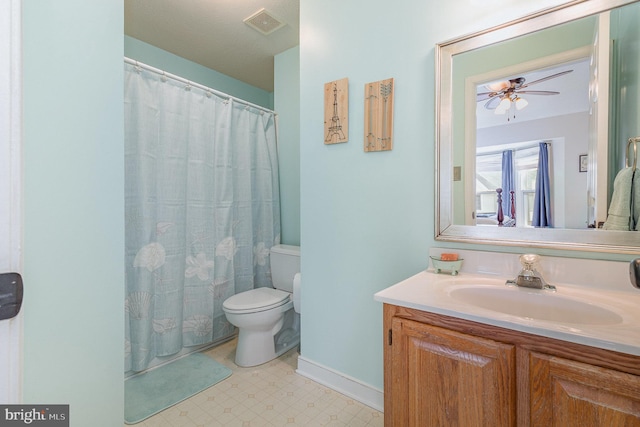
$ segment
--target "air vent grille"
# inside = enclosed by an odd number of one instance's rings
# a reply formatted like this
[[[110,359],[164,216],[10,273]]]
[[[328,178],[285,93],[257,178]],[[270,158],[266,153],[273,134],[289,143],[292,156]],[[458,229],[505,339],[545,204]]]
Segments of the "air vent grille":
[[[286,24],[277,18],[273,16],[273,14],[263,8],[244,20],[243,22],[263,34],[268,35],[281,28],[286,25]]]

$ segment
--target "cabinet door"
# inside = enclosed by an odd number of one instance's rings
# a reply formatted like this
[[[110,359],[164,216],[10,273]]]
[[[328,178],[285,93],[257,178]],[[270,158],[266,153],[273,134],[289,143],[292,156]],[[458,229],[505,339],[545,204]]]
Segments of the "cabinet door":
[[[531,353],[529,361],[529,384],[531,400],[530,414],[532,426],[585,427],[608,426],[640,426],[640,377],[538,353]]]
[[[392,355],[391,374],[391,396],[385,396],[390,399],[392,419],[385,418],[386,425],[399,427],[458,426],[462,427],[485,426],[515,426],[516,389],[515,374],[515,350],[513,346],[444,329],[405,319],[393,318],[391,348]]]

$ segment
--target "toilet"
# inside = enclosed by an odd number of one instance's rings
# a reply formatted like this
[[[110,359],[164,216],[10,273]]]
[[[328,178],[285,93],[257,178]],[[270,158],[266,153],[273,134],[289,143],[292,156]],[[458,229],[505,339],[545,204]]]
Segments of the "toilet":
[[[239,329],[235,361],[238,366],[247,367],[263,364],[275,358],[299,344],[300,338],[299,292],[300,280],[300,247],[289,245],[274,245],[270,251],[270,263],[273,288],[261,287],[236,294],[224,301],[223,307],[227,320]]]

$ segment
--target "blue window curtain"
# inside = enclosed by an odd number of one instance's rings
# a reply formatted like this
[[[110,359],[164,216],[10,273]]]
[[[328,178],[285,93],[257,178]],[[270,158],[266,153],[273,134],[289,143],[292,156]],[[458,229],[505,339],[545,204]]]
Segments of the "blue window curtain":
[[[503,191],[502,196],[502,208],[504,215],[511,217],[511,191],[515,191],[515,182],[514,171],[513,154],[513,150],[506,150],[502,152],[502,187]]]
[[[552,227],[551,208],[550,182],[549,169],[549,156],[547,143],[541,142],[539,145],[539,152],[538,165],[535,189],[534,208],[532,222],[533,227]]]

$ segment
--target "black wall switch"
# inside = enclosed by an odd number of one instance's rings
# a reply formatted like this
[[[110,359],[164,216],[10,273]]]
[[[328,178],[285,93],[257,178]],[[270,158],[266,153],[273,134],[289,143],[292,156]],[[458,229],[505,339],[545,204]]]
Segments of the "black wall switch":
[[[0,275],[0,320],[10,319],[16,316],[19,312],[22,304],[23,296],[23,283],[20,274],[16,273],[5,273]]]

